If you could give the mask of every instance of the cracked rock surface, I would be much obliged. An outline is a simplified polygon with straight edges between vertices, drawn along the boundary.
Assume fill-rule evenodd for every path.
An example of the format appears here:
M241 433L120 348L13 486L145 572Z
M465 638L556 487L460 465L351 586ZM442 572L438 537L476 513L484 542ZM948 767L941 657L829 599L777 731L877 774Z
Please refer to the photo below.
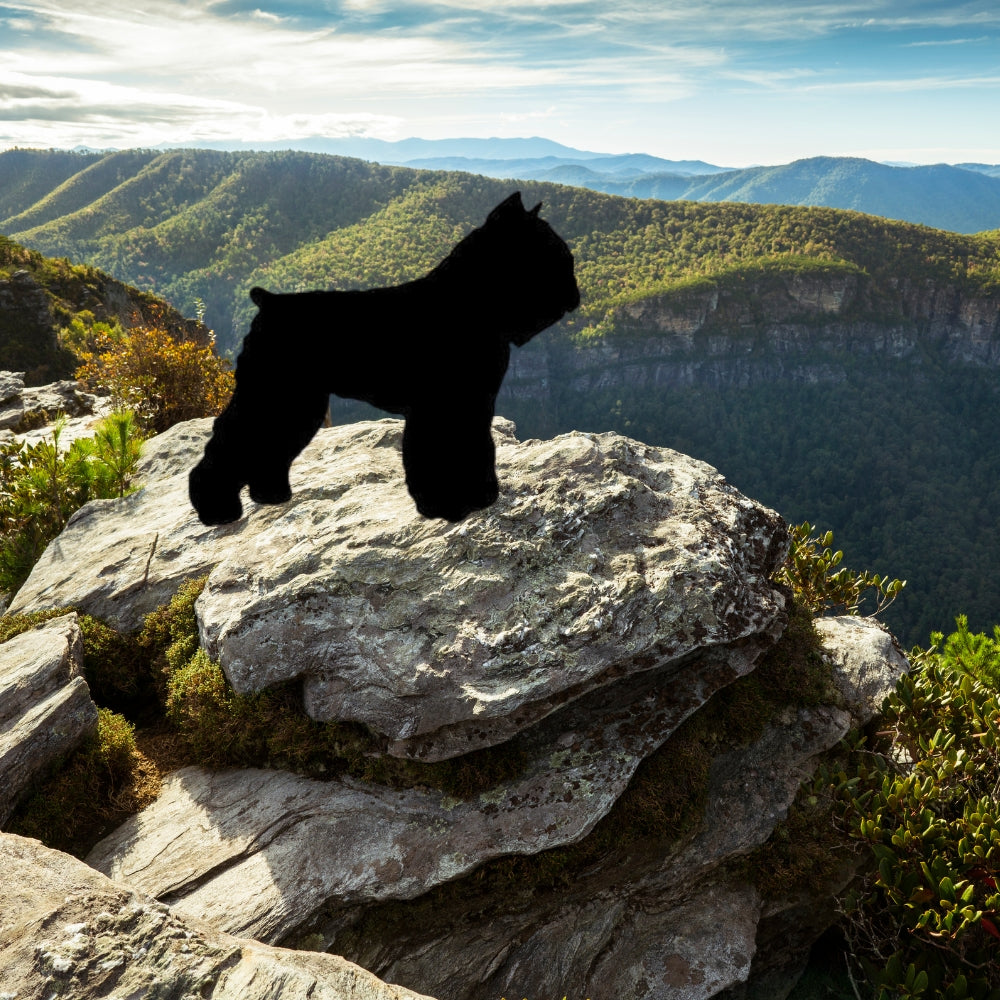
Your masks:
M187 1000L195 997L213 1000L268 1000L275 997L309 997L313 1000L431 1000L422 994L384 983L361 968L336 956L276 949L253 941L237 939L202 924L183 920L164 905L133 889L116 884L70 856L43 847L38 841L0 833L0 960L0 996L28 1000L48 1000L52 997L156 997L165 1000Z
M241 694L301 678L305 711L316 720L354 720L384 736L390 753L434 761L496 744L590 691L638 673L675 668L702 653L781 633L785 598L768 580L787 550L787 529L778 515L743 496L710 467L675 452L646 446L618 435L569 433L548 441L517 442L509 421L495 422L501 497L495 505L457 525L418 516L403 480L400 457L402 421L386 420L322 429L293 467L293 500L273 508L248 504L249 515L231 525L206 529L187 503L187 477L210 429L210 421L182 423L148 444L143 489L126 499L84 505L46 552L11 605L12 612L71 605L125 627L134 627L184 580L208 573L208 582L196 606L202 643Z

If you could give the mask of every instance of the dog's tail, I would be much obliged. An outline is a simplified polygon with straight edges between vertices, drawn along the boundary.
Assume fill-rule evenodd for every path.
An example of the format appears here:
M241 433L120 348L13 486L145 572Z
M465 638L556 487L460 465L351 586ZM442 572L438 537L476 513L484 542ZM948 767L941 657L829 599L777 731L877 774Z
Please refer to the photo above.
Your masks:
M262 307L266 301L274 296L274 294L260 287L254 286L249 293L251 299L258 307Z

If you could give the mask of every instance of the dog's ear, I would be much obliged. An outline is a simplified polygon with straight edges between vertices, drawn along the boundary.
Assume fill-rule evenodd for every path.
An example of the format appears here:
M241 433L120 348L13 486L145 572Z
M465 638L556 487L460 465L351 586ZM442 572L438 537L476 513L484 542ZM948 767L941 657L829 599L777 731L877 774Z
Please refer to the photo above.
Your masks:
M487 220L489 222L498 222L506 218L510 218L523 216L525 213L520 191L516 191L493 209L490 213Z
M537 218L539 212L543 205L543 203L539 201L527 214L530 216Z

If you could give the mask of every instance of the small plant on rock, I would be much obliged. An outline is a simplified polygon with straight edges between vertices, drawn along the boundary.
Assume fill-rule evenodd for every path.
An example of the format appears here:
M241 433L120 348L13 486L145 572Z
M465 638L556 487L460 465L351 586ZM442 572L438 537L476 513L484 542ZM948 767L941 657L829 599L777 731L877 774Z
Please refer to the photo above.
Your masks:
M844 907L850 941L859 969L874 986L878 1000L906 997L1000 1000L1000 715L1000 701L992 675L992 656L967 657L970 648L980 655L994 640L968 635L965 619L959 619L959 630L938 646L914 651L912 668L883 706L886 728L873 749L857 746L862 762L855 776L840 775L839 791L847 830L870 849L874 867L861 886L847 897Z
M814 525L806 522L790 528L791 548L785 563L774 579L790 587L800 602L815 614L840 613L856 616L867 598L875 598L875 608L869 613L872 617L881 613L893 602L905 586L905 581L883 577L868 571L855 572L844 568L837 569L843 558L843 551L833 551L833 531L828 531L820 535Z
M140 448L144 436L130 414L116 412L98 425L95 437L75 440L67 449L60 446L66 418L55 421L50 439L30 446L22 442L0 445L0 591L14 592L20 587L50 541L60 533L71 515L88 500L121 497L129 490L137 468Z

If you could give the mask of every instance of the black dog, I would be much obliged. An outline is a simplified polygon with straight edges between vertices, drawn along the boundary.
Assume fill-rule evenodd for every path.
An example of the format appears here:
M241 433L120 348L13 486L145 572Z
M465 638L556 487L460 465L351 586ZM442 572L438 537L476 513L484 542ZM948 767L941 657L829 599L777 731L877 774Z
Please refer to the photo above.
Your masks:
M189 497L203 524L214 525L234 521L243 514L239 493L244 484L257 503L282 503L290 499L289 467L323 423L330 393L361 400L405 417L403 460L407 486L421 514L456 521L493 503L498 495L494 447L490 431L496 396L509 362L510 343L520 346L580 304L572 256L564 241L538 215L540 205L526 212L518 192L506 199L433 270L416 281L382 289L273 294L256 287L249 293L259 309L237 360L236 389L227 409L216 419L204 456L189 476Z

